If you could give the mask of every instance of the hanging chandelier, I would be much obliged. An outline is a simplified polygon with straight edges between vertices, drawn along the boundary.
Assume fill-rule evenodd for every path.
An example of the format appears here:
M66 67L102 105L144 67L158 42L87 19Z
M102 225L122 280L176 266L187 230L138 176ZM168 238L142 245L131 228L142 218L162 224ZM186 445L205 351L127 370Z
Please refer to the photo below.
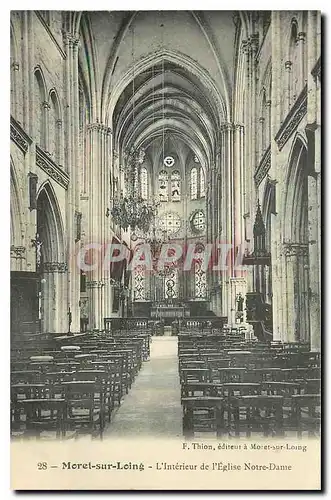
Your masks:
M132 148L129 152L125 154L124 158L125 164L127 193L123 195L113 201L113 206L110 212L115 223L125 230L130 229L134 232L136 228L144 232L148 232L150 225L156 214L156 204L152 201L144 200L140 194L138 183L138 175L140 166L143 162L146 154L142 148L138 149Z

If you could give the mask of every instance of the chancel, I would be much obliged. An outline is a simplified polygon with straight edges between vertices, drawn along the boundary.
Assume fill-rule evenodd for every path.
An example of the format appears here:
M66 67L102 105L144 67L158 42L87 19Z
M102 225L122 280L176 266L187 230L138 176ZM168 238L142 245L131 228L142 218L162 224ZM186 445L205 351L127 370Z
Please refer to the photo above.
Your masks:
M11 438L61 439L84 434L103 437L151 436L191 438L210 433L218 437L318 435L320 424L320 306L321 190L321 14L312 11L30 11L11 11L10 26L11 115L10 119L11 397ZM159 462L161 468L174 466Z

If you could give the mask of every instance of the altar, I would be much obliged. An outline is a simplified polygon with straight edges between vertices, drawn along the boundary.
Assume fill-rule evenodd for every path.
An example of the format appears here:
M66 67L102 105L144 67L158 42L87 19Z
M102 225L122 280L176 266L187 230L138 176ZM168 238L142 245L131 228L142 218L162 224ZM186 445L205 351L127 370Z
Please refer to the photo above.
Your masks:
M190 310L188 306L184 304L179 304L160 303L152 305L151 310L151 318L154 319L160 319L158 320L165 319L163 320L170 319L175 319L186 318L190 316Z

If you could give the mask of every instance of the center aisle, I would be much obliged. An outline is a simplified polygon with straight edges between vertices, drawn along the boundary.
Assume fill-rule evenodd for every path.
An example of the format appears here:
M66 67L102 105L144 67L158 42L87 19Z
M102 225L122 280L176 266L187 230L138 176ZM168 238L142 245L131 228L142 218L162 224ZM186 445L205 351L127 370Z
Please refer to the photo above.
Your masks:
M151 342L151 351L150 360L144 363L136 379L117 412L113 414L111 423L104 433L104 438L111 437L142 437L146 436L155 437L182 437L182 409L180 401L180 388L178 370L177 337L152 337Z

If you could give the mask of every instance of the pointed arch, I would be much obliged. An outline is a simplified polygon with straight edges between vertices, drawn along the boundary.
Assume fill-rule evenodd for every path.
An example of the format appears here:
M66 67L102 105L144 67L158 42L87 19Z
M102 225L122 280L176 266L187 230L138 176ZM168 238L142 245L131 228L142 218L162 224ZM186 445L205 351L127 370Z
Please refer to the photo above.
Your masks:
M91 24L88 15L82 15L80 21L80 33L84 50L79 52L81 77L84 74L84 84L88 83L89 95L90 107L89 112L91 121L97 121L101 115L100 94L99 90L101 87L101 83L99 80L100 73L99 68L98 57L92 32ZM85 72L83 73L83 67Z
M43 148L47 148L46 139L46 125L46 113L48 105L47 98L46 82L41 68L38 65L34 70L34 97L35 105L34 114L35 136L35 140L37 144Z
M52 155L55 162L59 164L61 163L60 158L62 146L62 128L63 124L62 119L62 111L59 97L57 92L55 88L52 88L49 93L50 112L49 117L49 141L48 150Z
M165 49L147 55L139 60L135 65L135 73L136 75L149 70L154 66L166 62L175 64L190 73L199 80L206 90L206 94L210 94L212 99L211 106L219 117L219 121L227 120L228 114L224 98L220 93L215 83L206 70L199 65L194 59L178 51L172 51ZM132 79L133 69L133 65L128 68L124 75L118 80L113 88L109 88L105 100L104 98L105 105L104 114L106 123L110 122L111 115L120 96L124 90L129 84Z
M287 241L294 241L299 242L300 238L300 224L302 213L302 201L305 177L307 177L307 139L302 133L298 132L293 141L291 151L289 157L288 169L286 183L286 191L284 209L284 216L283 220L285 239Z
M292 304L288 302L287 317L287 327L289 332L294 332L294 341L309 341L310 333L310 306L308 297L309 289L309 254L308 213L308 182L307 151L306 142L302 134L297 134L294 139L289 160L286 187L286 192L283 222L285 241L286 288Z
M42 257L44 262L63 262L65 256L63 223L58 201L53 187L50 181L46 180L39 188L37 196L37 230L43 243L42 250Z

